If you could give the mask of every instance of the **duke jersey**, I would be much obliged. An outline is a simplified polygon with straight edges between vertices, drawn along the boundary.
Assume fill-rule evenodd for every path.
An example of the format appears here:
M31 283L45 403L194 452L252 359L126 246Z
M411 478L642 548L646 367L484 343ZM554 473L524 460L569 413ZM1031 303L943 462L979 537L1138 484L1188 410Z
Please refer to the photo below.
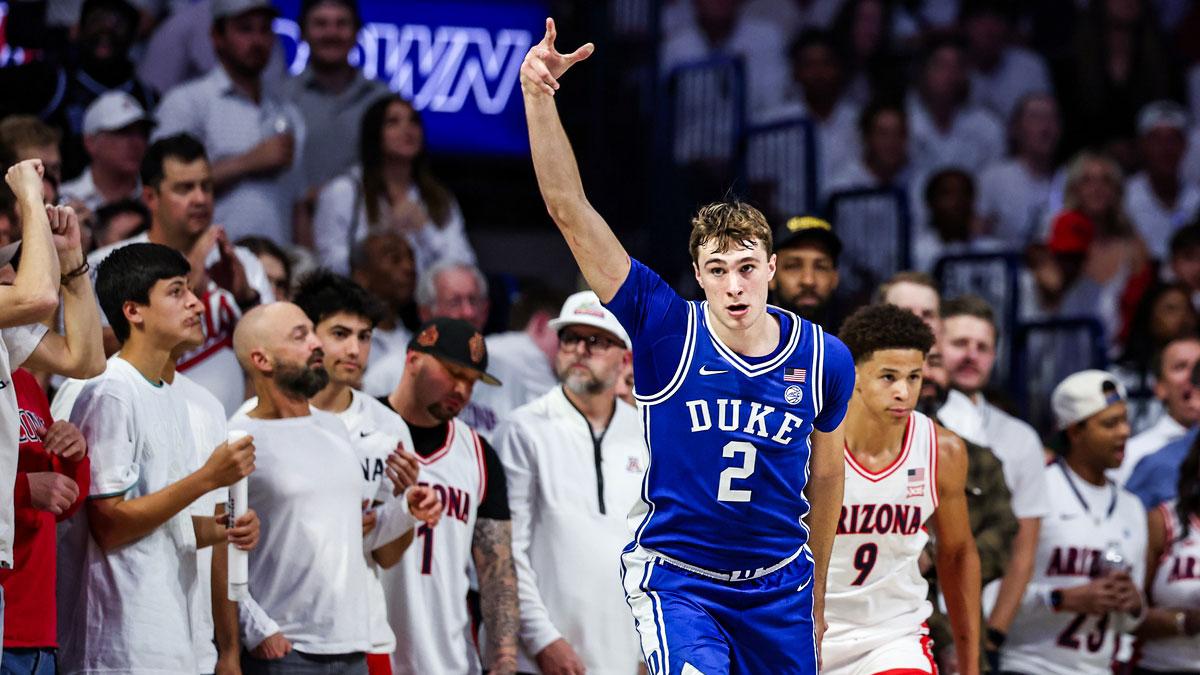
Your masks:
M445 442L436 452L426 457L418 456L420 467L419 484L432 486L443 503L443 515L434 529L423 525L417 528L413 541L398 563L381 574L388 603L388 616L398 644L392 658L394 673L420 675L434 673L478 675L482 670L477 651L471 641L467 601L472 543L478 507L488 489L483 445L477 434L464 423L456 419L450 422Z
M650 456L640 501L629 517L637 545L686 564L717 571L754 571L793 559L805 548L808 532L803 520L810 508L805 493L812 430L833 431L843 419L854 381L853 363L846 346L816 325L778 308L768 307L768 319L779 322L781 342L768 356L755 358L738 355L717 337L707 302L685 302L653 272L634 259L626 281L608 305L633 339L635 387Z
M890 465L877 473L858 465L848 448L845 452L845 485L843 502L828 570L825 616L829 626L823 641L825 666L831 669L864 655L868 651L905 637L927 635L924 623L933 610L928 598L928 585L919 570L918 559L930 538L924 525L937 507L937 428L931 419L915 410L909 416L900 453Z
M1154 606L1168 608L1196 608L1200 602L1200 517L1190 513L1186 535L1183 531L1175 502L1171 501L1158 506L1166 526L1166 547L1158 565L1149 596ZM1200 663L1200 636L1177 636L1143 642L1139 666L1155 671L1194 671Z
M1033 576L1009 632L1001 657L1001 670L1040 675L1101 675L1109 673L1117 642L1117 628L1128 620L1124 614L1089 615L1052 610L1048 597L1051 591L1079 586L1102 574L1106 547L1117 546L1130 566L1132 580L1140 587L1144 578L1147 537L1145 510L1138 498L1109 481L1103 487L1086 482L1060 459L1045 468L1051 510L1042 520Z

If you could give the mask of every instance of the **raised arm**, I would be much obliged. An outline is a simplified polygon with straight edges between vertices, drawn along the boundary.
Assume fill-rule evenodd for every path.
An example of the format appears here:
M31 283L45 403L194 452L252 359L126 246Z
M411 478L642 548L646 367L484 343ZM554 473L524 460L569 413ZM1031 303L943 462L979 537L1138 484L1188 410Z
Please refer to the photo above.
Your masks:
M971 532L965 491L968 461L966 448L962 440L952 433L939 426L937 437L937 452L936 485L939 501L933 517L936 540L936 563L941 590L948 608L960 674L970 675L979 673L979 654L981 611L980 606L980 565L976 545Z
M80 379L92 378L104 371L105 361L99 307L94 294L81 246L80 229L78 216L71 207L49 206L46 210L62 276L64 334L48 332L26 362L26 367Z
M630 264L628 255L610 227L588 201L584 191L575 156L559 118L553 96L559 87L558 80L572 65L589 57L595 49L591 42L565 56L555 49L556 30L553 19L547 18L544 39L529 51L521 68L520 75L530 139L531 152L538 183L549 213L562 233L588 283L602 301L607 303L613 298L628 274Z
M25 160L9 168L6 174L6 181L15 195L22 229L21 263L12 285L0 286L0 327L11 327L39 322L48 318L57 306L60 269L43 201L42 177L44 170L40 160Z

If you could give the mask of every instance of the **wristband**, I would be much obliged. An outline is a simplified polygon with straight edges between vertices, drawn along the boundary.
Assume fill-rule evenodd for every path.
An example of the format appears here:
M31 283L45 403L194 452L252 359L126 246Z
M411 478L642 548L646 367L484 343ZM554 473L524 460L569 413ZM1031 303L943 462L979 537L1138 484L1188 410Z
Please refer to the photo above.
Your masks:
M1062 591L1058 589L1054 589L1049 592L1048 597L1048 604L1053 611L1059 611L1063 603L1063 595Z
M986 639L997 649L1002 648L1008 635L1003 631L997 628L988 626L986 630Z
M1181 610L1175 612L1175 619L1176 631L1179 636L1187 636L1187 613Z
M90 269L90 265L85 259L83 263L73 270L65 274L62 274L60 278L60 285L65 286L72 280L87 273Z

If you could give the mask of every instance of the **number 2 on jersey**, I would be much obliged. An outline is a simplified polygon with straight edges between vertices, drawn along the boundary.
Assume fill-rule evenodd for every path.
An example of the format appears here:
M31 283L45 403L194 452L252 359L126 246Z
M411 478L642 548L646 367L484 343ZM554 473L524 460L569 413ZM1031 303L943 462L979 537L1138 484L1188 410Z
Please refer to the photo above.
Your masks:
M755 469L757 449L750 443L742 441L731 441L723 447L723 458L734 458L739 454L743 454L742 466L731 466L721 471L717 500L728 502L750 502L752 491L748 489L736 489L731 487L732 481L746 479L754 473Z

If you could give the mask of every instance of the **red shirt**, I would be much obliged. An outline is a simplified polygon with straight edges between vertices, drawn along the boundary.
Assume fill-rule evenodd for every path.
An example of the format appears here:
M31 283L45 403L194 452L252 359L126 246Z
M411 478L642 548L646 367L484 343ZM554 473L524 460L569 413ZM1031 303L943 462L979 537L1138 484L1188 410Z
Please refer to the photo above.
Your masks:
M15 489L15 541L13 570L0 570L0 584L4 589L4 648L38 647L43 648L57 647L56 627L56 517L50 512L32 508L28 473L52 471L65 474L78 484L79 496L69 510L57 518L62 521L76 512L86 498L90 484L90 467L87 457L78 462L67 461L46 452L42 441L53 422L46 395L29 372L19 368L11 374L21 418L18 467Z

